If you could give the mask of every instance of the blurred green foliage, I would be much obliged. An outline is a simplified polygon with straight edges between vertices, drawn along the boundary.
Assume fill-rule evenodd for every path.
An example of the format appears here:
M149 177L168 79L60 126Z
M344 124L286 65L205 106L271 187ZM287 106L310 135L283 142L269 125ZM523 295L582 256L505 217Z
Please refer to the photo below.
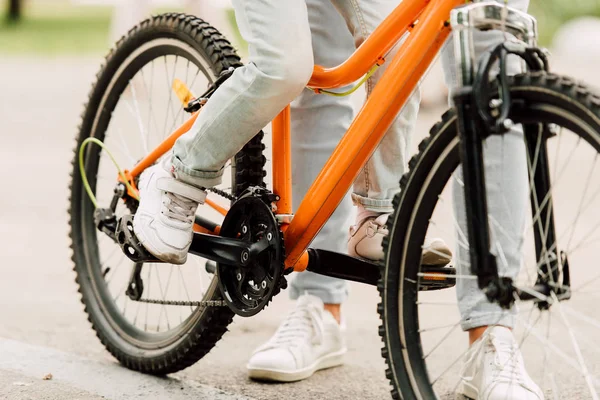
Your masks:
M0 22L0 53L40 54L44 55L65 54L96 54L105 52L108 48L108 35L112 11L112 7L82 6L75 6L68 2L50 2L46 3L36 2L31 5L26 3L21 21L14 23Z
M19 22L12 24L6 23L6 19L0 20L0 53L11 53L51 55L56 54L97 54L106 52L109 46L108 37L112 13L112 8L108 6L89 6L75 5L68 0L47 2L41 1L29 1L25 3L23 19ZM551 45L552 37L561 25L577 17L586 16L600 17L600 0L531 0L530 11L539 20L540 43L545 46ZM234 11L230 11L228 17L235 26ZM243 43L238 34L236 42ZM246 52L242 45L241 53ZM155 10L158 12L167 10Z
M540 38L540 44L544 46L549 46L554 35L562 25L571 20L580 17L587 16L600 17L600 0L531 0L529 12L538 19L539 32Z

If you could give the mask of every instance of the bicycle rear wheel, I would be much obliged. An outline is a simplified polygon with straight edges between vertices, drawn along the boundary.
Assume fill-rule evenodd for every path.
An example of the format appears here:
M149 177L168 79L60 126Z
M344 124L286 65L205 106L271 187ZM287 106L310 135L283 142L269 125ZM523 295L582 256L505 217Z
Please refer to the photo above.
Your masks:
M94 208L83 187L78 164L78 151L84 139L94 137L102 141L114 154L121 167L129 168L153 149L188 117L172 86L178 80L199 96L227 69L242 65L230 43L218 31L199 18L181 14L166 14L147 19L134 28L117 43L97 77L84 112L75 150L70 198L70 236L77 281L85 308L94 329L107 350L128 368L154 374L167 374L186 368L208 353L225 332L234 315L221 299L217 278L211 265L201 258L190 256L185 265L143 263L140 275L144 288L140 299L131 298L125 293L135 266L121 251L117 244L96 228L93 216ZM232 196L238 196L249 186L263 185L265 159L262 131L227 164L220 194L210 193L208 197L224 208L229 207ZM100 206L107 207L112 197L117 175L105 151L96 146L86 148L86 174ZM138 203L131 198L119 204L116 211L117 217L135 212ZM224 217L204 206L197 211L202 216L218 223Z
M519 288L531 288L545 266L536 256L535 239L547 235L550 221L539 217L551 197L557 236L549 251L559 259L557 273L560 279L567 275L565 266L568 259L570 301L558 301L558 294L533 293L537 300L517 301L510 312L515 323L514 332L530 375L545 393L546 398L597 398L600 391L600 348L596 342L600 328L600 316L596 304L600 298L600 272L595 266L597 243L600 239L600 165L600 97L570 79L544 73L530 73L511 78L510 86L513 103L510 118L531 133L533 128L551 126L552 133L539 131L527 144L533 149L534 157L529 157L521 136L492 136L484 140L484 155L493 149L501 161L495 165L486 166L487 184L488 196L499 196L504 220L498 220L490 210L489 215L492 250L501 271L514 271L511 276ZM456 215L466 210L464 204L453 204L452 192L464 190L460 173L459 144L454 111L448 111L419 147L420 153L410 161L410 172L401 179L401 192L394 200L396 211L388 221L390 236L384 243L385 257L379 289L382 301L378 308L382 321L380 331L384 345L382 353L389 367L385 373L393 385L392 397L411 399L453 398L458 385L461 365L468 346L467 337L461 330L477 319L476 309L488 301L478 290L477 302L466 304L466 289L477 285L470 273L467 234ZM454 239L457 288L431 292L418 292L419 282L428 277L420 267L421 245L427 236L442 237L450 242ZM531 201L536 190L533 167L542 147L547 148L551 187L546 196ZM514 168L520 174L509 176L505 165L509 161L521 166ZM553 302L547 309L543 302Z

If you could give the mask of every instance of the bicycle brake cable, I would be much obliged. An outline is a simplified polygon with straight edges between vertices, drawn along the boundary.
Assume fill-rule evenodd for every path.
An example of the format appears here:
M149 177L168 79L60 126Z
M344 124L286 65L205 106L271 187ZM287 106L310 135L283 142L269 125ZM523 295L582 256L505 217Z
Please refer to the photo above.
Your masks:
M82 143L79 149L79 166L82 182L87 193L95 209L98 208L97 200L90 186L85 169L84 156L84 149L89 143L93 143L101 147L106 152L117 169L120 177L123 179L123 182L127 188L131 193L135 193L133 188L125 176L124 172L119 166L116 160L105 144L97 138L91 137L87 137ZM134 197L139 200L138 196Z

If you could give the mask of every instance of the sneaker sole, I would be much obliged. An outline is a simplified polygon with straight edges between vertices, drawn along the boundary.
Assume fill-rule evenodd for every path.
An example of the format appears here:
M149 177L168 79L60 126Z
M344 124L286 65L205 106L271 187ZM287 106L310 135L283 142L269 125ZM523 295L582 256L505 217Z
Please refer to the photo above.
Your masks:
M292 382L305 379L311 376L317 371L342 365L344 356L347 351L345 348L337 352L331 353L322 357L310 366L294 371L283 371L271 369L266 369L248 368L249 378L257 380L279 382Z
M473 400L477 399L478 395L477 391L474 387L467 383L463 381L462 380L455 394L455 400Z
M155 257L164 262L173 264L177 265L181 265L186 263L187 259L187 251L183 257L172 256L170 257L165 257L165 254L153 248L150 244L142 230L140 230L137 226L135 218L134 217L133 225L134 233L144 248L151 254Z
M443 267L451 263L452 259L451 257L445 257L438 255L432 255L427 257L424 257L421 264L424 265L434 267ZM375 260L364 257L360 255L355 251L351 252L348 248L348 255L359 260L371 263L377 263L383 261L383 259L379 260Z

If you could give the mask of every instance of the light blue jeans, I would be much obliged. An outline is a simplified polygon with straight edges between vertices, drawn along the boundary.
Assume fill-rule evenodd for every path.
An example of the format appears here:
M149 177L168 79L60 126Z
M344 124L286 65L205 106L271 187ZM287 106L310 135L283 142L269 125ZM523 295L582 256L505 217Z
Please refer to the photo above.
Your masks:
M354 115L350 99L316 95L305 89L315 63L326 66L334 66L345 60L398 4L398 0L304 0L234 0L236 15L243 37L248 41L251 63L237 70L212 97L190 131L176 142L173 163L181 179L197 186L211 186L220 183L223 165L258 131L292 100L293 164L293 202L298 205L314 179L347 129ZM525 205L520 203L527 189L526 182L514 185L526 175L522 136L518 129L503 138L488 140L485 148L489 209L496 221L501 221L504 231L515 235L493 235L494 247L501 248L508 265L499 265L502 275L516 276L519 270L519 255L514 240L522 216L508 211L522 209ZM418 91L409 100L372 157L357 178L351 196L353 201L371 211L390 212L392 199L399 189L398 181L406 168L410 140L415 128L419 99ZM515 311L504 311L485 301L475 281L466 279L458 282L457 291L464 329L496 323L513 327ZM306 292L319 296L325 303L342 303L347 296L347 282L304 271L291 282L291 297L295 298ZM346 197L311 246L339 252L346 251L348 218L351 205ZM442 54L447 83L451 89L457 85L454 69L453 47L449 41ZM476 35L476 51L480 52L504 39L499 32L481 32ZM458 225L466 232L463 199L459 180L455 179L454 200ZM456 253L456 264L461 274L468 274L468 251L458 246ZM368 95L386 68L382 68L366 83ZM527 10L528 0L509 0L509 5L523 10ZM513 73L518 72L521 65L513 59L510 68Z
M181 137L175 144L173 162L179 178L197 186L209 187L220 183L225 162L233 157L253 135L265 126L288 104L303 93L313 71L314 60L310 26L306 0L232 0L240 32L249 45L250 63L236 70L211 98L189 132ZM371 211L392 212L392 198L398 191L398 177L404 172L411 133L415 126L419 103L419 95L413 95L408 102L380 146L358 176L352 196L353 200ZM348 37L348 31L352 34L356 46L360 45L379 24L398 4L399 0L330 0L347 23L345 30L339 16L335 16L336 24L330 26L325 20L316 30L325 30L327 35ZM348 55L349 48L328 47L323 43L321 59L328 52L335 53L331 58L337 61ZM388 63L369 80L367 87L368 94L387 68ZM323 4L331 16L333 12L331 4ZM333 120L338 114L329 114L326 119ZM310 2L310 7L321 7L315 2ZM294 165L301 165L294 159Z

